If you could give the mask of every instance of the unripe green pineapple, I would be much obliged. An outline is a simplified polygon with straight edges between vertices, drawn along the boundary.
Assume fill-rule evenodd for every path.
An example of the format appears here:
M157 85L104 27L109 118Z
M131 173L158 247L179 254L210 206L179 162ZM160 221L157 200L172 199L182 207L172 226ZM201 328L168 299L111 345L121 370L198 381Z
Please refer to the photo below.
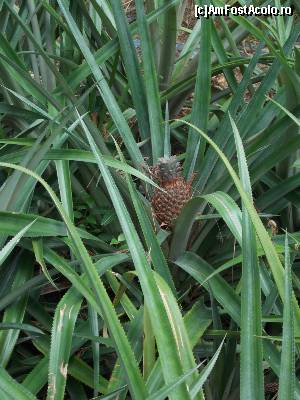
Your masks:
M182 208L191 197L191 187L192 179L188 183L182 175L182 171L180 163L177 160L176 156L167 157L159 158L157 164L149 169L154 180L164 191L157 189L155 190L151 199L151 202L154 214L161 226L169 228L171 227L174 221L179 215Z

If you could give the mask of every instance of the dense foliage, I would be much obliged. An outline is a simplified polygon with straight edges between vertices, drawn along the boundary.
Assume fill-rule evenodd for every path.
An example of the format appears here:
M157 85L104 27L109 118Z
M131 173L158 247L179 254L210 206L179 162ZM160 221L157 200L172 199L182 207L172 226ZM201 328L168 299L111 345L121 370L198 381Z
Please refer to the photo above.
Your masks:
M0 120L0 399L19 399L172 399L251 400L270 399L277 395L280 400L300 399L298 344L300 333L299 282L300 199L299 182L300 67L298 2L294 2L294 17L261 18L234 16L195 20L191 2L186 0L139 0L124 2L120 0L1 0L0 5ZM181 165L163 175L158 174L160 164L173 155ZM177 218L171 221L156 213L173 212ZM171 193L166 183L171 173L173 177ZM221 6L222 0L213 0L212 5ZM280 0L272 0L271 5L280 6Z

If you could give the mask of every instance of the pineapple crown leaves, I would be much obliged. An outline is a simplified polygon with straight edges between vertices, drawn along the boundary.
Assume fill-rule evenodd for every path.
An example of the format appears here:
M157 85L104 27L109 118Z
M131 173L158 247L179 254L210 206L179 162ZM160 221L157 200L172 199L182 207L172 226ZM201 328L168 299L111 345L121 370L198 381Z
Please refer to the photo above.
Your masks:
M157 164L150 168L150 172L153 177L159 184L163 184L167 182L171 181L177 178L181 177L181 173L182 169L180 164L178 161L176 156L172 156L168 157L163 157L159 158Z

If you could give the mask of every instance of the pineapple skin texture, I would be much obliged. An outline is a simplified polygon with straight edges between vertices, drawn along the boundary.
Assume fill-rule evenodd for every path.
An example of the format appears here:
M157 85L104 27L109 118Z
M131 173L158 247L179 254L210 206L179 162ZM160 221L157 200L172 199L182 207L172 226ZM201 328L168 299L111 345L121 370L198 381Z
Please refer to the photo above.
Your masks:
M184 178L177 176L171 180L163 183L161 187L166 191L164 192L158 189L155 191L151 200L153 211L160 225L163 227L171 228L174 222L179 215L181 210L185 204L191 197L191 182L186 182Z

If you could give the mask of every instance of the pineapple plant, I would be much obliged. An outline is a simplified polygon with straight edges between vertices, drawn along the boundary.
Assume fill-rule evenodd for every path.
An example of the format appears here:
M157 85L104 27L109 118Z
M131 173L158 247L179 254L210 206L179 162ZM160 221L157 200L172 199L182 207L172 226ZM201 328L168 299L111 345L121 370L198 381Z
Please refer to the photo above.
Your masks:
M191 189L192 179L186 181L182 174L182 170L181 165L176 156L171 156L169 157L163 157L159 158L157 164L150 168L150 172L153 179L163 190L157 189L154 192L151 198L151 203L154 214L161 227L170 228L180 213L181 210L185 204L192 196Z

